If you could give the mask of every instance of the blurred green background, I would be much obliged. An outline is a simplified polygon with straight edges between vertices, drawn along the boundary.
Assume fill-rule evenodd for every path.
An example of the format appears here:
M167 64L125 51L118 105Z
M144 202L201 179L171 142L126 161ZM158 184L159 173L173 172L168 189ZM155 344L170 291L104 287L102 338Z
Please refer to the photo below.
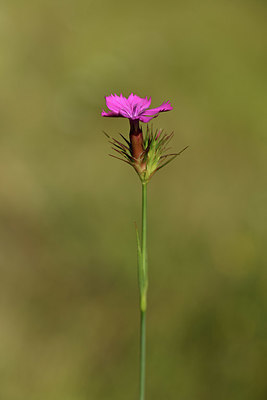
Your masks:
M105 105L104 96L112 93L152 97L152 108L169 99L175 110L158 116L153 126L175 132L172 149L179 150L189 144L189 149L152 179L149 189L149 271L150 277L148 331L147 399L190 400L265 400L267 396L267 301L266 236L267 164L266 159L267 49L266 2L257 0L208 0L127 2L121 1L12 1L2 0L0 7L1 74L0 109L0 235L0 276L0 399L8 400L133 400L138 398L138 343L139 323L134 220L140 225L140 183L133 169L107 156L110 150L102 129L115 136L120 132L128 134L128 121L123 119L103 119L100 114Z

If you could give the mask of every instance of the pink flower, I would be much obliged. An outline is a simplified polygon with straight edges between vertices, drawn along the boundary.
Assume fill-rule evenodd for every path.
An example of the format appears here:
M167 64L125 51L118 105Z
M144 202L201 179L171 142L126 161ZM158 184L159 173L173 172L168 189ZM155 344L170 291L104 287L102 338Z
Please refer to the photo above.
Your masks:
M122 117L127 118L132 121L137 120L146 123L157 116L161 112L169 111L173 109L169 101L163 103L158 107L153 109L149 109L151 102L151 98L149 99L146 97L142 98L132 93L128 98L122 96L122 93L120 96L116 95L105 96L106 104L110 111L106 112L103 109L102 116L107 117Z

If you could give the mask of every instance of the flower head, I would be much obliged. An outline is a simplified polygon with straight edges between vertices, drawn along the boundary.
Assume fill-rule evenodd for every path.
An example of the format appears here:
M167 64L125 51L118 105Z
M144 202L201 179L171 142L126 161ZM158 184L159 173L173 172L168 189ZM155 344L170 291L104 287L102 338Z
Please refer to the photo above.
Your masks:
M110 154L113 157L118 158L130 165L134 168L143 183L148 182L153 175L159 170L166 165L182 152L184 149L178 153L172 153L166 154L167 146L173 135L174 134L166 135L162 130L153 132L153 129L148 127L144 136L139 121L147 123L161 112L172 110L171 102L165 102L160 106L153 109L148 109L151 103L151 99L146 98L140 98L139 96L132 94L127 98L116 95L106 96L106 104L110 111L108 112L102 111L102 116L107 117L123 117L129 119L130 125L129 140L122 135L124 142L121 142L114 138L111 138L107 135L112 145L112 149L118 153L120 157Z
M149 99L146 97L142 98L132 93L128 98L121 95L119 96L115 94L114 95L106 96L106 104L110 111L106 112L103 109L102 116L107 117L122 117L127 118L130 120L139 120L142 122L146 123L157 116L161 112L169 111L173 109L169 101L162 103L160 106L153 109L149 109L151 102L151 98Z

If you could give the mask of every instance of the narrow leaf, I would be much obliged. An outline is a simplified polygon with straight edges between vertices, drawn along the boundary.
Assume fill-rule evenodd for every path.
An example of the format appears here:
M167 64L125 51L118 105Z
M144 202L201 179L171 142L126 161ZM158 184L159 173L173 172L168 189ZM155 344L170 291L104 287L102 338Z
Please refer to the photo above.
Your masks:
M107 154L110 156L114 158L124 162L130 165L133 165L131 163L124 159L118 157L112 154Z
M107 138L110 138L110 136L104 131L102 131Z
M128 141L120 132L120 136L124 139L126 143L130 146L130 141Z

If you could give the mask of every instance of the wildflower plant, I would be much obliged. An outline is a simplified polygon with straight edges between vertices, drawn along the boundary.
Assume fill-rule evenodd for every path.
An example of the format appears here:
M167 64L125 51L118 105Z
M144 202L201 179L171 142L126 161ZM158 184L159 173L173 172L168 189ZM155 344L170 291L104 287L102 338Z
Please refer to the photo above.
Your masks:
M139 122L148 123L162 112L171 111L173 108L169 101L163 103L158 107L150 109L151 100L146 97L142 98L132 93L127 99L121 95L111 95L106 97L106 104L109 110L108 112L102 111L102 117L117 117L128 118L130 125L129 139L120 133L121 139L112 138L106 133L113 150L116 154L109 154L113 157L123 161L134 168L140 179L142 184L142 222L141 239L136 226L138 261L138 272L140 303L140 393L139 400L145 400L145 373L146 351L146 321L148 278L147 257L147 185L154 174L169 163L184 151L187 147L176 153L168 153L169 149L169 144L173 136L173 131L170 135L161 130L154 130L152 126L147 126L144 134Z

